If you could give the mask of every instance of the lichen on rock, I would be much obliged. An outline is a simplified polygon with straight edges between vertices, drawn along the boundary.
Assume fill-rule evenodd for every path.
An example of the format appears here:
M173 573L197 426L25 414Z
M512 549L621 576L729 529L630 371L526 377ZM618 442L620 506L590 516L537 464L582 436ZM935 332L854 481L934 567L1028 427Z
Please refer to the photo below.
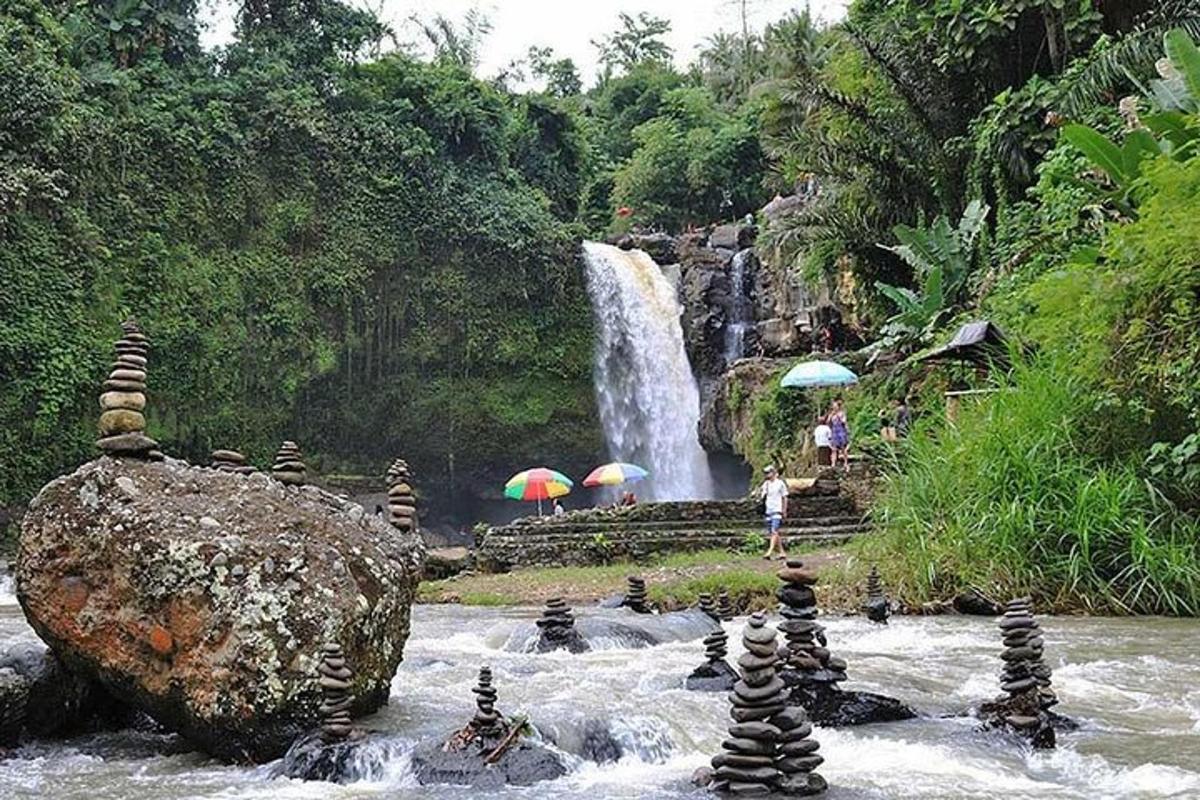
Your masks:
M103 457L47 485L34 500L23 523L17 561L19 596L31 625L69 667L103 684L115 697L142 710L212 754L227 759L262 761L280 756L296 736L316 723L320 695L310 678L324 641L340 641L355 664L355 715L369 713L384 704L409 631L409 611L423 559L422 544L344 500L311 486L285 486L260 473L244 475L201 468L172 460L156 463Z

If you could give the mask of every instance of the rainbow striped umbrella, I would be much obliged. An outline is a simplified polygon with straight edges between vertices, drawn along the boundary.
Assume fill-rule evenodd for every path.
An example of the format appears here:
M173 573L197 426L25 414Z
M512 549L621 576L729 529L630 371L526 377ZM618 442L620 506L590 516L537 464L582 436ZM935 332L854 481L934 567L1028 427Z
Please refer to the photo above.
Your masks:
M649 473L645 469L633 464L621 462L612 462L595 468L583 481L583 485L589 487L618 485L628 482L635 482L647 477Z
M570 492L573 482L563 474L545 467L538 467L523 471L513 476L505 485L504 496L510 499L526 501L538 501L539 516L541 513L541 501L566 495Z

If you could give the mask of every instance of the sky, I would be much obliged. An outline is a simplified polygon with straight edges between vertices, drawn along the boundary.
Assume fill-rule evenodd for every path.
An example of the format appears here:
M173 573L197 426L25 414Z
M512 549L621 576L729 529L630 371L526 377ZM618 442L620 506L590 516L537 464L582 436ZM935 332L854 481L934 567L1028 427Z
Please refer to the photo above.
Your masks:
M416 41L417 34L406 21L414 14L425 19L440 13L456 21L474 7L488 16L493 27L482 48L479 76L491 77L513 61L524 56L531 46L551 46L558 56L574 59L586 84L591 84L598 69L596 50L590 42L617 28L619 12L635 15L640 12L668 19L673 27L667 42L674 48L676 62L681 68L694 60L698 47L714 32L741 30L741 0L348 0L354 5L373 8L401 34L401 40ZM231 2L216 0L204 12L208 27L201 39L206 46L220 45L232 38ZM752 29L761 30L766 24L805 4L802 0L745 0ZM810 0L814 15L825 20L841 19L848 0Z

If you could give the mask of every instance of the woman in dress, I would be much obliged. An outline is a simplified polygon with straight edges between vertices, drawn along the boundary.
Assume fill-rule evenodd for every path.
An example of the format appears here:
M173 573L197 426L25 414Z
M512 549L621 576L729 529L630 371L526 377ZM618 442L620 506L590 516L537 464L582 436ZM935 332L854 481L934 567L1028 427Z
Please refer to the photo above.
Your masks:
M848 455L850 436L846 412L842 398L838 396L834 401L828 419L832 434L833 465L836 469L839 456L841 457L845 471L849 472Z

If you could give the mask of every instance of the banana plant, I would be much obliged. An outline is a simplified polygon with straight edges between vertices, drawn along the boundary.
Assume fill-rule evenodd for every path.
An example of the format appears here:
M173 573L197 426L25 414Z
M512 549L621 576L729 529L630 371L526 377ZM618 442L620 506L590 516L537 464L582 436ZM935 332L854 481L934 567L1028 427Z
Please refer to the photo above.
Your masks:
M929 228L915 228L904 225L896 226L893 231L901 244L896 246L878 245L883 249L895 253L913 268L918 290L879 282L875 284L878 291L895 305L897 310L881 328L880 350L907 347L930 340L939 327L956 307L973 263L977 238L990 209L986 204L976 199L969 204L956 227L945 216L938 216Z

